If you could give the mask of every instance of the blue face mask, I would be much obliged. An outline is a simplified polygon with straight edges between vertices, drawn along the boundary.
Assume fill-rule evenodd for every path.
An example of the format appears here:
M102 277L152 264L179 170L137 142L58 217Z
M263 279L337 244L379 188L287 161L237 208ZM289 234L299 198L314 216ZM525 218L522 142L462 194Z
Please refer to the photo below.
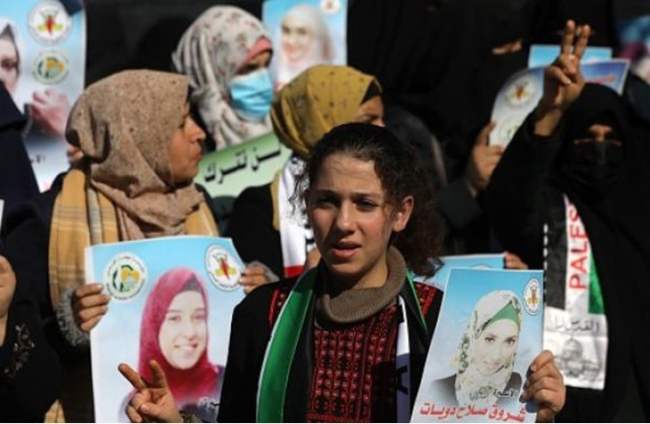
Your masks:
M233 78L230 84L230 90L232 101L232 107L235 112L243 118L255 121L260 121L264 119L269 112L273 96L273 85L270 74L267 68L262 68L244 75L240 75Z

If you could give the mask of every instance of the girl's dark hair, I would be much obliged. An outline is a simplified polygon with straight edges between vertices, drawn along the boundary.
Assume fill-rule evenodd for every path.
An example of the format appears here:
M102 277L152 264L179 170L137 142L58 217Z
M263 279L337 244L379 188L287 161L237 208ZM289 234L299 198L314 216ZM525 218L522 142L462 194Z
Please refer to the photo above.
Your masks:
M443 234L442 222L438 213L431 178L426 172L415 150L409 145L402 142L387 129L367 124L351 123L335 127L318 142L307 161L304 171L298 179L293 198L294 202L304 200L304 194L315 181L326 158L334 154L344 154L363 161L373 161L375 170L381 182L389 204L397 206L408 196L413 196L414 206L409 222L404 230L392 235L391 242L403 255L408 266L416 273L422 275L431 275L436 270L431 260L438 256L442 244Z

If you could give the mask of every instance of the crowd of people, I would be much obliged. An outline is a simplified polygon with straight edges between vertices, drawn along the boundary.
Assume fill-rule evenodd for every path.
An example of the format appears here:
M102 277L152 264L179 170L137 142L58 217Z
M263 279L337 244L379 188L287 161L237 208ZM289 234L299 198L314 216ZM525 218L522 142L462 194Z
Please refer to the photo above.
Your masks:
M348 10L348 66L332 65L328 30L313 6L292 8L281 22L281 43L276 46L260 18L234 6L213 6L196 18L169 53L169 68L158 70L122 70L89 85L66 114L65 136L76 158L46 192L39 193L22 141L27 119L11 98L20 71L19 58L2 58L0 93L0 197L5 203L0 249L0 416L6 421L44 421L46 413L71 422L94 422L89 334L112 306L100 283L85 284L84 248L97 244L182 235L230 236L246 265L240 283L247 297L234 309L226 369L209 361L206 345L210 333L205 282L191 270L176 267L158 278L141 318L139 362L118 367L134 390L123 400L123 418L136 422L191 422L203 419L232 422L400 422L409 420L445 292L414 280L411 275L432 276L437 270L437 257L453 254L503 252L505 269L544 269L546 317L576 324L593 315L601 317L600 333L575 340L572 336L537 354L524 376L513 371L522 319L518 296L502 290L480 300L464 335L458 372L444 380L456 405L492 406L502 391L521 390L521 398L536 405L538 422L644 421L650 418L650 340L635 335L633 323L650 324L648 279L650 275L649 193L650 128L637 87L619 94L602 85L587 83L579 65L591 43L614 46L601 19L565 13L539 23L538 1L480 0L379 2L355 0ZM203 154L236 145L271 132L292 153L270 182L246 188L235 200L227 223L221 222L209 192L195 182ZM506 148L489 144L492 104L507 77L525 67L530 45L541 34L560 46L558 57L544 69L543 96ZM508 333L500 360L488 369L467 359L483 347L485 331ZM600 351L599 384L576 384L587 365L581 355L584 344ZM177 350L174 325L191 326L197 348L191 354ZM12 27L1 20L0 48L16 45ZM270 66L275 55L288 69L274 82ZM486 391L482 381L497 374L500 386ZM205 396L221 398L218 407L193 402ZM404 385L398 365L404 365L409 377ZM576 292L588 285L588 299ZM398 364L398 349L409 358Z

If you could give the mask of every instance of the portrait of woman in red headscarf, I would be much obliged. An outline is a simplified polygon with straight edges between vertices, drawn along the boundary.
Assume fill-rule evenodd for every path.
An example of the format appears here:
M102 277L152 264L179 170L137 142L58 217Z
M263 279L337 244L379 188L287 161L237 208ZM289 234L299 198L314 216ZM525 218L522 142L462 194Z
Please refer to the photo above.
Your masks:
M208 314L209 310L206 285L198 274L188 268L174 268L161 275L147 298L142 317L140 335L140 346L138 370L144 379L151 381L151 371L148 365L151 360L156 360L164 371L177 406L183 410L194 413L205 420L214 421L218 410L218 402L223 372L222 367L212 364L208 357Z

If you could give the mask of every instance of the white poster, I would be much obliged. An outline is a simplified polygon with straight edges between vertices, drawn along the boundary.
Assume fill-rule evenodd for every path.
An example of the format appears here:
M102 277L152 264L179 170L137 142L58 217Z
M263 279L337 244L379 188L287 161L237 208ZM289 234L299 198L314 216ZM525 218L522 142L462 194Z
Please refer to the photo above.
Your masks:
M129 422L124 410L133 391L131 385L118 371L118 364L126 363L150 381L148 362L155 359L164 370L178 408L197 415L207 422L215 422L227 356L233 308L245 297L239 282L244 266L230 239L210 237L180 236L140 241L98 245L86 249L87 282L103 282L107 294L111 296L108 311L91 334L91 347L95 418L96 422Z
M71 106L84 89L86 34L85 13L79 1L41 0L0 1L0 53L1 69L0 76L20 111L29 118L25 134L26 146L40 189L48 189L56 175L68 169L67 146L64 136L65 128Z

